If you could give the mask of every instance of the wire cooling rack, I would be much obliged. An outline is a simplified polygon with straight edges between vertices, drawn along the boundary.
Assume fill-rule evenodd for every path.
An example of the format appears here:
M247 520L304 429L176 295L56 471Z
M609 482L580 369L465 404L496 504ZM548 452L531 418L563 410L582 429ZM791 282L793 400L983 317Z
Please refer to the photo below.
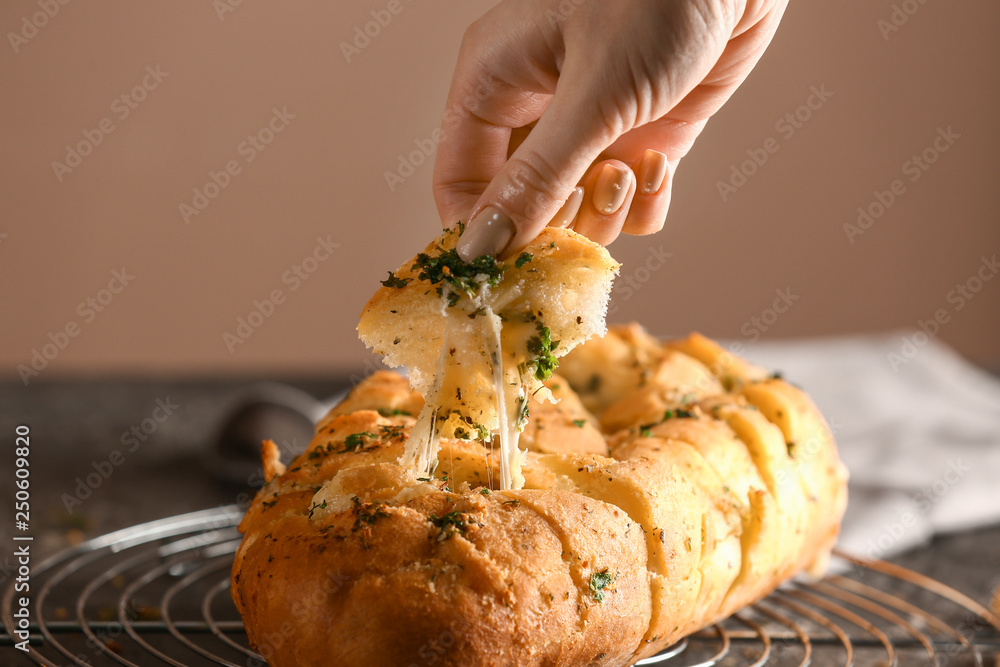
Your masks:
M82 543L44 561L32 571L33 598L28 657L38 665L141 665L263 667L264 658L249 648L245 631L229 595L229 571L240 537L236 529L242 513L235 505L181 515L136 526ZM815 582L794 582L723 622L692 635L658 655L636 664L686 667L786 665L903 666L915 665L1000 667L1000 620L972 599L928 577L883 561L865 561L838 552L835 556L837 574ZM5 633L0 635L1 665L14 664L14 585L5 590L1 606Z

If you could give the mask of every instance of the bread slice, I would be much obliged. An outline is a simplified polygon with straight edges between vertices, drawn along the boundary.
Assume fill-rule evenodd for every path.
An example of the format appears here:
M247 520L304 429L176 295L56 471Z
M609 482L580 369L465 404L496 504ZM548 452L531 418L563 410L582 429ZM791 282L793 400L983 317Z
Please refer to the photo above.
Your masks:
M358 326L359 336L392 367L407 367L412 388L426 398L400 464L429 475L437 464L440 437L491 441L495 433L500 450L501 488L520 488L523 457L517 446L531 396L537 401L550 396L542 382L550 376L559 358L588 338L605 333L604 318L612 281L619 268L605 248L570 230L547 228L517 256L502 262L485 255L468 264L459 258L455 249L463 227L446 230L422 252L394 272L365 306Z

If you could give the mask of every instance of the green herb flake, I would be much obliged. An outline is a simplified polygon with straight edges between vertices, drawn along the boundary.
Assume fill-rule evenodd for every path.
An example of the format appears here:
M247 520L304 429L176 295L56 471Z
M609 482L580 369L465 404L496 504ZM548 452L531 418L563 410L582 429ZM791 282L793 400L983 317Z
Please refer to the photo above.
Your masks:
M403 439L405 436L404 427L399 425L380 425L379 427L380 435L385 438L390 439ZM367 434L371 436L373 434Z
M381 281L381 284L386 287L393 288L403 288L408 284L409 280L400 278L390 271L389 276L386 280Z
M398 409L382 408L377 409L379 413L382 417L403 416L412 416L412 413L405 410Z
M375 434L368 432L359 432L347 436L344 441L345 447L345 451L353 451L361 447L363 447L365 438L376 438Z
M552 341L550 329L538 321L537 326L538 335L529 338L527 345L528 352L536 356L527 363L534 368L534 375L537 380L544 381L551 377L559 362L552 352L559 346L559 340Z
M595 601L600 602L604 600L606 594L604 589L613 583L615 577L606 570L593 573L590 578L589 587Z
M586 424L587 423L586 419L575 419L571 421L575 427L579 428L583 428Z
M505 267L497 262L492 255L482 255L469 262L462 260L456 249L444 250L439 247L440 252L437 256L426 253L419 253L411 269L417 273L417 278L438 286L438 292L443 295L443 288L446 284L450 288L448 296L449 307L457 304L461 294L474 295L482 284L486 283L495 287L503 277Z
M482 487L479 492L483 495L485 496L489 496L490 492L489 488L485 487Z
M437 539L440 542L448 539L457 533L464 533L467 526L464 515L460 512L455 510L441 517L432 514L429 520L434 526L440 529Z
M354 505L355 521L352 527L352 532L374 524L379 519L391 516L379 503L362 503L358 497L355 496L351 499Z
M326 509L327 505L327 501L325 500L321 503L314 503L311 507L308 515L311 520L315 511L318 510Z
M697 418L694 412L681 408L671 410L667 410L664 414L663 421L675 418Z
M522 252L519 256L515 262L515 267L519 269L523 267L526 263L530 262L533 258L533 254L526 252Z
M477 422L472 425L477 431L477 439L481 441L486 442L491 439L491 434L489 428L485 425Z

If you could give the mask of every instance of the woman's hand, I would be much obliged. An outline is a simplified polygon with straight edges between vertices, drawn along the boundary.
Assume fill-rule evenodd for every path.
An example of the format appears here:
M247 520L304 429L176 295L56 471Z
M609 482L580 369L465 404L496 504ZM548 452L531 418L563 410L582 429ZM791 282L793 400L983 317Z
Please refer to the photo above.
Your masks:
M450 90L434 172L434 194L444 224L469 221L458 250L466 260L482 254L508 255L535 237L546 224L569 226L600 243L608 244L621 233L650 234L662 229L669 204L673 174L709 118L726 101L753 68L773 36L787 0L504 0L466 30Z

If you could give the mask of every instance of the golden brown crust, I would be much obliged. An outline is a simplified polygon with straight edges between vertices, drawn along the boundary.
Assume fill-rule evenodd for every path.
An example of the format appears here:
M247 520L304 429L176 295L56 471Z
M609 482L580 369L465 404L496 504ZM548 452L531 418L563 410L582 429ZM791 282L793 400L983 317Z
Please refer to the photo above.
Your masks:
M625 665L658 652L671 643L761 597L801 569L822 560L835 539L846 500L846 479L828 427L802 391L739 360L699 335L653 347L644 331L633 328L611 332L608 345L590 343L567 355L569 372L546 383L561 402L534 406L523 490L497 491L497 464L487 445L475 440L443 440L434 477L419 479L397 464L414 419L400 405L416 406L420 398L392 374L373 374L323 420L310 447L260 491L239 528L246 534L234 562L232 594L254 646L276 667L322 665ZM604 406L594 417L570 385L590 381L576 355L593 364L602 345L622 358L643 358L643 367L601 367L606 391L590 393L591 405ZM278 472L272 450L264 449L271 470Z

